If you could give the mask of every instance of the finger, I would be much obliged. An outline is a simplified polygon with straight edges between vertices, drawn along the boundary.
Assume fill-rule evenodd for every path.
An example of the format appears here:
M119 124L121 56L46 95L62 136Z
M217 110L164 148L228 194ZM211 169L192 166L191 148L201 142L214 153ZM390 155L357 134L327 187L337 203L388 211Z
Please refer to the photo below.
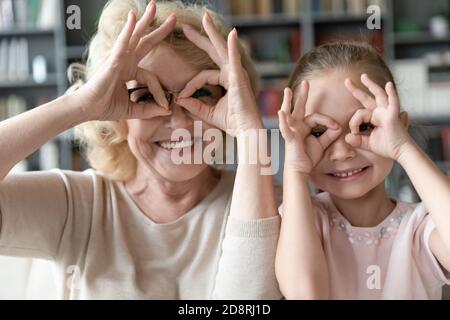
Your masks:
M359 134L354 134L350 133L345 136L345 141L350 145L353 147L358 148L369 150L369 138L368 136L364 136Z
M228 61L228 56L227 43L223 37L218 31L210 15L206 12L203 17L202 23L205 30L218 55L221 59L222 63L226 64Z
M177 100L177 104L181 106L194 115L203 120L209 123L213 123L213 112L214 108L204 103L197 99L193 98L180 98Z
M309 91L309 82L305 80L303 80L300 85L300 93L295 103L294 109L292 113L292 114L295 119L303 119L305 116L305 111L306 103L308 99Z
M388 96L388 99L389 105L391 109L397 115L399 114L400 110L400 103L397 92L396 91L393 83L392 82L388 82L386 85L386 92Z
M143 76L147 85L155 100L159 105L167 109L169 108L169 101L167 101L167 98L161 85L161 83L156 75L150 72L143 72Z
M209 39L208 38L203 36L197 31L192 27L186 24L184 25L183 26L183 31L186 37L199 48L206 52L210 57L218 66L222 66L223 64L221 59L216 50Z
M186 98L190 97L199 89L206 85L221 85L225 87L226 84L222 84L220 80L220 70L203 70L187 83L184 89L179 93L178 98Z
M232 74L232 75L236 76L238 81L242 81L242 73L241 54L239 48L239 44L237 35L237 31L234 27L233 30L229 33L228 38L228 55L229 63L231 68Z
M347 78L344 83L348 91L352 94L354 98L361 102L362 105L366 108L372 110L376 108L376 102L374 98L363 90L355 86L351 79Z
M155 17L156 11L156 5L154 1L155 0L151 0L148 4L144 13L140 20L137 22L136 27L130 41L130 45L129 48L130 50L134 50L147 29L153 22Z
M304 122L310 127L313 128L319 126L323 126L327 128L335 130L339 128L340 127L338 123L328 116L318 113L314 113L304 118Z
M126 117L128 119L149 119L154 118L160 116L168 116L172 114L172 111L160 107L156 107L155 105L147 103L144 104L140 103L132 103L128 113Z
M388 102L386 92L375 82L366 74L362 74L361 79L362 82L369 90L375 97L376 101L383 106L387 106Z
M139 61L144 57L157 45L161 42L172 32L176 25L176 16L173 12L160 27L155 30L149 34L141 38L138 44L136 49L136 53L138 61Z
M283 99L281 107L281 111L282 111L287 114L291 114L292 104L292 98L293 94L291 89L289 88L285 88L284 91Z
M350 120L349 122L349 126L351 133L356 134L360 133L360 129L359 129L361 124L370 122L372 117L372 113L370 110L366 109L358 109L354 114Z
M280 110L279 109L278 114L280 129L281 133L284 139L288 142L290 142L294 137L294 132L292 132L288 125L286 117L286 113L282 110Z
M128 13L127 21L124 27L121 31L114 46L113 51L113 56L117 57L122 55L123 54L128 50L129 46L130 39L133 33L136 23L136 16L134 12L135 11L130 10L129 15Z

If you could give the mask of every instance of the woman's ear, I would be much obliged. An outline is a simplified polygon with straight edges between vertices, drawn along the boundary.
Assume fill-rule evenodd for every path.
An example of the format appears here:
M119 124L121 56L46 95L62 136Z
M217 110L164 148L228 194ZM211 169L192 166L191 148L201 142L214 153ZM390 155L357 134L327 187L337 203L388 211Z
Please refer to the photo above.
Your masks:
M407 112L406 111L402 111L399 116L402 123L407 130L409 126L409 116Z

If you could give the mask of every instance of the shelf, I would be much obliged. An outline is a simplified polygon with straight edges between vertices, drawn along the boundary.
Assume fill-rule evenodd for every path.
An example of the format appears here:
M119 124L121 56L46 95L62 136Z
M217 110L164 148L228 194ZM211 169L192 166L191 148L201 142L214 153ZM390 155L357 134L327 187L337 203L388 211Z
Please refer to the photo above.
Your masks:
M55 29L43 29L29 28L26 28L22 29L4 29L0 30L0 37L5 37L32 36L50 36L54 35L55 31Z
M450 36L443 38L437 38L433 36L427 32L413 32L409 33L394 33L394 41L395 45L434 45L445 44L450 45Z
M289 77L295 66L295 64L293 63L288 63L266 62L257 62L256 64L256 68L261 77Z
M302 18L298 15L274 14L270 15L260 16L255 15L243 16L229 16L226 18L231 26L240 27L264 27L285 26L300 25Z
M321 14L314 14L313 17L313 21L316 23L326 24L339 23L358 23L365 22L369 16L363 15L339 14L331 14L323 13Z
M28 88L32 88L37 87L35 88L46 87L55 87L59 84L57 82L57 78L56 74L50 74L47 76L47 80L42 83L38 83L36 82L32 79L22 80L4 81L0 81L0 90L3 89L7 89Z

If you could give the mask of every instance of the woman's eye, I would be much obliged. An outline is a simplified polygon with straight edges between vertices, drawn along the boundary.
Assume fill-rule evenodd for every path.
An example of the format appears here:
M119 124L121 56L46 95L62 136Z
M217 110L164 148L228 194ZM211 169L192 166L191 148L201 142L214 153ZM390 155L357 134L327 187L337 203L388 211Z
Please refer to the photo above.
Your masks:
M138 103L143 102L153 102L154 100L154 98L152 94L150 93L148 93L138 97L136 102Z
M206 88L202 88L198 90L191 96L194 98L198 99L204 97L211 97L212 95L211 91Z
M359 131L362 132L366 132L371 130L375 128L374 127L371 123L364 123L359 126Z
M192 98L200 99L203 103L207 104L212 105L216 104L225 94L227 92L220 86L215 86L209 85L211 86L205 86L197 90L192 96Z

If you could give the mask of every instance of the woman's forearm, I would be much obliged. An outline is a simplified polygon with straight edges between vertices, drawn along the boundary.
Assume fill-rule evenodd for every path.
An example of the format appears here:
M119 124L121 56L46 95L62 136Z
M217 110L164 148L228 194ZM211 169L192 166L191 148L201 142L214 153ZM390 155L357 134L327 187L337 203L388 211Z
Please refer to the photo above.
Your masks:
M275 196L272 175L262 174L267 169L261 163L261 159L255 158L256 161L250 161L251 159L243 160L244 154L250 155L254 155L258 153L258 149L255 143L256 141L251 142L246 135L238 135L237 140L239 155L239 162L236 174L235 183L233 191L233 196L230 210L230 214L236 218L247 220L267 218L278 215L275 200ZM263 139L260 140L257 133L258 144L267 142Z
M420 197L429 211L439 233L447 248L450 252L450 181L424 152L412 140L404 149L399 158L398 161L404 169Z
M287 299L328 299L328 274L326 261L321 242L315 221L315 216L308 187L308 176L286 167L284 172L283 197L283 215L276 259L276 271L281 291Z
M77 103L77 99L72 95L66 95L14 117L0 122L0 181L2 181L13 167L19 162L24 159L37 150L44 144L59 134L87 120Z

